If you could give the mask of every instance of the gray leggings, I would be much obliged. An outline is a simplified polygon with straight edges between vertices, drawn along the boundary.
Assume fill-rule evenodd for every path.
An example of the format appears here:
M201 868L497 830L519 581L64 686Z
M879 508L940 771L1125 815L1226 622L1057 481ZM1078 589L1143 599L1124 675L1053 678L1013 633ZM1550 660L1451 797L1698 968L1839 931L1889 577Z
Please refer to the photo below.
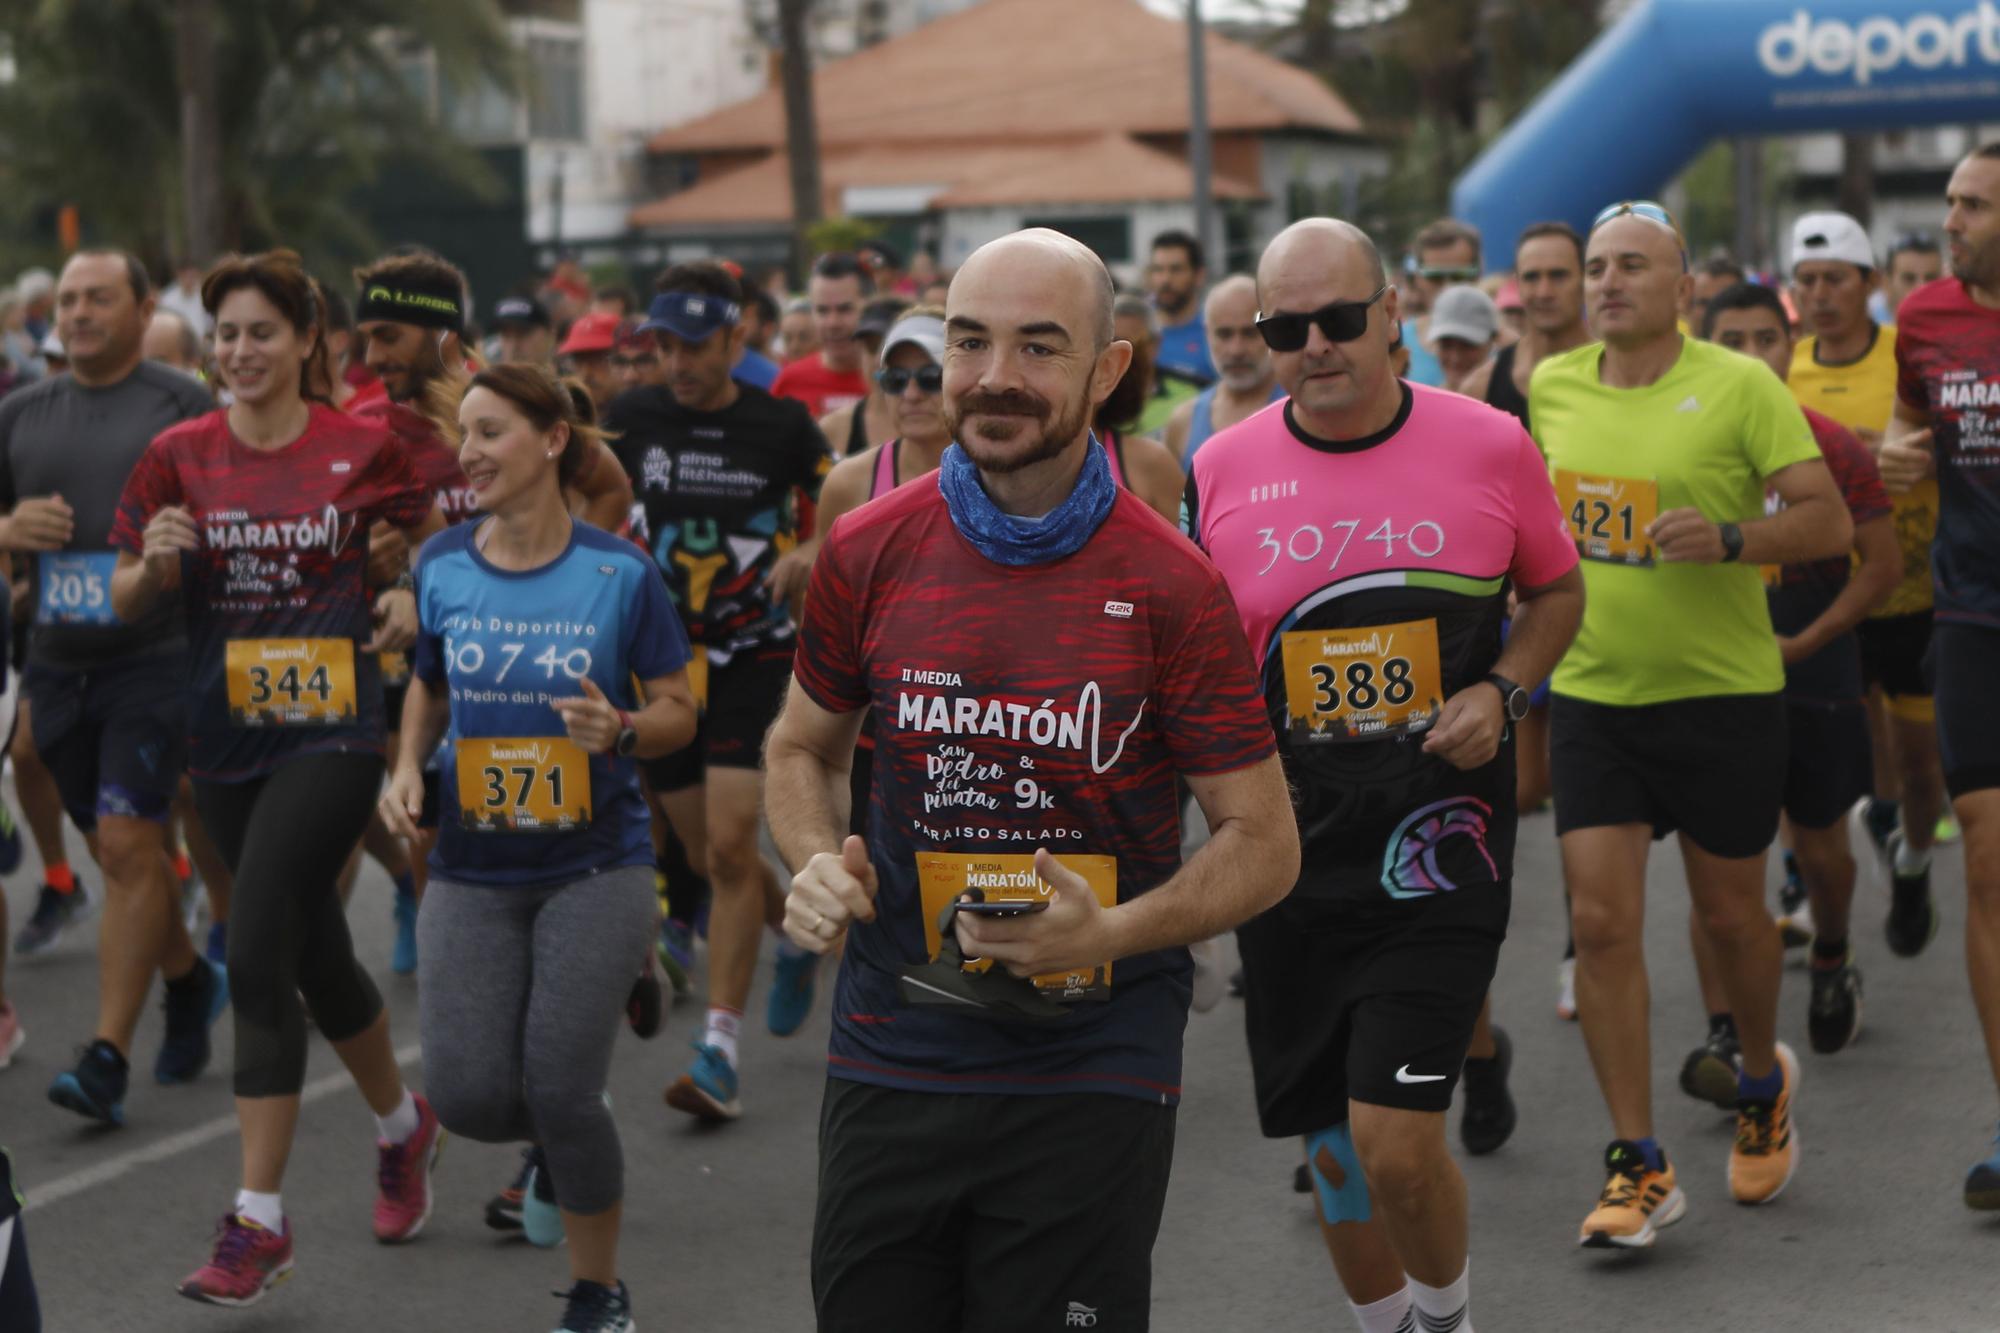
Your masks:
M570 1213L603 1213L622 1198L622 1150L605 1094L609 1063L627 998L643 967L658 916L651 865L616 869L577 881L545 887L474 886L432 877L419 913L420 1025L427 1096L443 1124L453 1132L483 1142L533 1141L543 1146L559 1205Z

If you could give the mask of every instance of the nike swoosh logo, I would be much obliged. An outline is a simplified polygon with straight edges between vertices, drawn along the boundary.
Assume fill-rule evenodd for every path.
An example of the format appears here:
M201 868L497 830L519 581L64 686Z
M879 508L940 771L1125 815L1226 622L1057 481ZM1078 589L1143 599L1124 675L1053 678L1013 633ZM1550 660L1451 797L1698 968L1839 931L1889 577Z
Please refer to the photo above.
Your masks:
M1447 1075L1414 1075L1409 1072L1408 1064L1396 1071L1395 1077L1398 1083L1405 1084L1413 1084L1434 1081L1443 1081Z

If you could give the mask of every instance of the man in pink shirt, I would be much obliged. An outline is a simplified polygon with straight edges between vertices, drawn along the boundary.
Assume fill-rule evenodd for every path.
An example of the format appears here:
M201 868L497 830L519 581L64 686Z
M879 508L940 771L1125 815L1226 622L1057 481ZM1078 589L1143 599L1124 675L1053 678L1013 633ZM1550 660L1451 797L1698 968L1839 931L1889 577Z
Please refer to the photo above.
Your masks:
M1195 458L1186 506L1190 532L1224 574L1243 620L1293 793L1305 867L1290 897L1239 929L1254 1079L1264 1133L1302 1136L1330 1252L1365 1333L1417 1326L1468 1331L1466 1186L1446 1148L1445 1118L1508 920L1516 819L1512 725L1572 639L1583 612L1578 561L1539 451L1516 419L1478 402L1401 381L1390 366L1399 313L1373 242L1351 224L1311 218L1281 232L1258 266L1259 327L1289 398L1216 435ZM1520 604L1504 649L1500 632L1510 580Z

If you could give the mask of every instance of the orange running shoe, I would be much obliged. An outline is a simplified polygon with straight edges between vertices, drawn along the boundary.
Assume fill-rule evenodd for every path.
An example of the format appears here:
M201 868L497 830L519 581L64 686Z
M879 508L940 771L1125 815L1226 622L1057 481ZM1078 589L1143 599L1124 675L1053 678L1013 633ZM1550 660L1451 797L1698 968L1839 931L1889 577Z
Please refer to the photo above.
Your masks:
M1663 1161L1662 1170L1648 1168L1642 1149L1630 1140L1615 1140L1606 1149L1606 1165L1609 1175L1596 1208L1583 1222L1579 1235L1579 1245L1588 1248L1640 1248L1653 1246L1658 1229L1679 1221L1686 1211L1686 1200L1676 1184L1673 1164Z
M1752 1205L1767 1203L1777 1198L1792 1178L1799 1157L1797 1136L1792 1121L1792 1107L1799 1081L1799 1068L1795 1055L1785 1043L1778 1042L1776 1051L1782 1075L1782 1088L1776 1098L1768 1102L1744 1101L1738 1105L1736 1137L1729 1164L1729 1182L1732 1195L1739 1204Z

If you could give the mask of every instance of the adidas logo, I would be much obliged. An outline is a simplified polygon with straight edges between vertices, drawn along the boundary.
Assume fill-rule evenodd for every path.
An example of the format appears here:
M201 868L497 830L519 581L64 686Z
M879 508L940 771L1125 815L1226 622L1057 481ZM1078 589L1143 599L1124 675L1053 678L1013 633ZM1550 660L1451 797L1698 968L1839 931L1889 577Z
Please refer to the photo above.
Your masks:
M1686 413L1699 411L1701 406L1698 400L1694 395L1690 395L1679 404L1676 410L1677 412Z

